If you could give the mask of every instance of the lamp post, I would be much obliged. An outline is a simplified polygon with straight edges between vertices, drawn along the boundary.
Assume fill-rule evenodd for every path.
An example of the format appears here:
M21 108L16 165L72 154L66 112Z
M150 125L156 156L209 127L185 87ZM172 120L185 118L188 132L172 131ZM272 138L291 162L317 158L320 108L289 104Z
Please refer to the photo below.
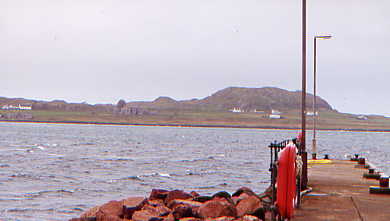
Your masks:
M307 187L308 180L307 173L307 163L306 140L306 24L306 11L307 9L306 4L306 0L302 0L302 56L302 89L301 106L302 104L301 111L301 140L300 149L299 151L301 155L303 164L302 167L302 176L300 181L300 185L299 185L301 190L305 190ZM298 204L299 206L300 200L300 196L299 194Z
M317 95L316 97L317 83L317 78L316 74L317 70L317 39L330 39L333 37L330 35L319 35L314 37L314 90L313 109L313 130L312 149L312 159L316 159L317 153L316 133L317 115L317 108L316 101Z

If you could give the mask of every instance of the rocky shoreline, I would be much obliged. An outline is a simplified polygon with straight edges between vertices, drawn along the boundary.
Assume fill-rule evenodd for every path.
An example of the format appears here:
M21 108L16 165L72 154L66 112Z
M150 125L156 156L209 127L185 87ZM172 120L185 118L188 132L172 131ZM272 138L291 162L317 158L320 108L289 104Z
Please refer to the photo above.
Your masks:
M270 200L270 192L268 188L265 192L259 195L255 193L249 188L243 187L231 195L227 192L223 191L217 193L211 196L200 196L197 192L193 191L189 193L181 190L175 190L171 191L160 189L153 189L148 197L131 197L117 201L114 200L100 206L93 207L84 213L78 218L74 218L69 221L127 221L131 220L136 221L200 221L204 220L213 221L256 221L265 220L267 204Z

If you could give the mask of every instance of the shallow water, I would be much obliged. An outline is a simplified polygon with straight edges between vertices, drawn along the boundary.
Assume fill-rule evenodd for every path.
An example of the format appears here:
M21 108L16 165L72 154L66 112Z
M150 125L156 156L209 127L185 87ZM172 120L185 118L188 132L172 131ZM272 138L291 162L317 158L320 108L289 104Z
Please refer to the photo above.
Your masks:
M194 190L203 194L211 194L221 190L233 191L242 186L247 186L258 192L264 190L269 184L269 152L267 145L272 141L295 137L299 131L291 130L276 130L209 128L157 127L92 125L12 123L0 123L0 219L9 220L65 220L78 216L86 209L114 199L121 199L130 196L147 196L153 188ZM346 154L361 153L368 157L369 161L380 167L388 174L390 173L390 133L347 132L339 131L319 131L318 142L319 153L327 153L336 158L343 159ZM310 132L307 139L311 141Z

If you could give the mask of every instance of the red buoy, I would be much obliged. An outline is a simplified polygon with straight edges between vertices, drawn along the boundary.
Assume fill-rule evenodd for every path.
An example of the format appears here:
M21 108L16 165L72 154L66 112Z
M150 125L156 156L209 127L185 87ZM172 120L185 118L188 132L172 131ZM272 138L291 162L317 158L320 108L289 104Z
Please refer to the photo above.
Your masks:
M292 218L294 211L294 201L296 193L296 170L295 166L296 156L296 148L293 144L289 144L288 146L283 149L280 153L278 162L277 187L277 204L280 215L285 218Z

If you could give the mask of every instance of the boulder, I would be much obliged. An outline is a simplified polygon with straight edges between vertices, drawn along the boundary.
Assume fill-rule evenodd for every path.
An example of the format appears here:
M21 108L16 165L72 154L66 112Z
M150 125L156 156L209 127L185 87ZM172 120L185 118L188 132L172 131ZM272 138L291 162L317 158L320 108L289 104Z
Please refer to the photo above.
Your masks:
M258 209L263 207L263 206L260 199L256 196L252 195L247 198L244 199L239 202L236 207L237 211L237 216L241 217L245 215L251 215Z
M257 196L252 190L246 187L240 187L232 196L233 203L237 205L240 201L247 198L251 196Z
M131 220L136 221L148 221L152 219L157 219L161 220L164 218L159 217L154 213L148 210L141 210L139 211L135 211L133 215Z
M211 198L213 197L207 196L197 196L199 197L195 197L194 196L193 201L202 202L202 203L206 202L213 199Z
M239 196L243 193L245 193L249 195L256 195L250 188L246 187L243 187L239 188L235 193L234 192L232 196L234 197L235 196Z
M199 206L203 205L203 203L195 201L190 200L185 200L177 199L173 200L168 204L169 209L170 208L173 208L178 205L184 205L188 206L192 208L201 207Z
M225 191L220 191L222 192L219 192L213 195L212 198L214 200L225 201L234 205L234 201L232 199L230 194Z
M167 216L167 215L172 211L168 208L163 204L158 204L155 206L149 204L145 204L142 209L142 210L146 210L157 217Z
M111 201L101 206L96 214L96 220L99 221L105 221L110 219L115 220L114 217L121 218L119 217L123 217L123 202L119 201Z
M265 220L265 217L266 209L263 207L258 209L252 214L252 216L256 216L257 217L261 220Z
M237 215L237 211L234 205L225 201L219 200L212 200L205 203L201 206L199 208L197 211L197 215L201 218L214 218L224 216L236 217Z
M161 206L165 206L164 200L158 199L154 199L156 200L148 200L147 199L146 204L154 207Z
M168 190L158 189L153 189L149 197L149 201L150 200L160 199L165 200L165 199L167 196L169 192Z
M175 207L172 212L172 214L176 221L182 218L189 217L193 217L195 215L192 208L186 205L180 204L176 206Z
M73 218L68 221L94 221L97 219L94 217L89 217L87 218Z
M174 191L170 191L167 195L165 199L165 204L168 205L172 200L179 199L192 199L193 197L192 195L181 190L172 190Z
M144 197L131 197L122 201L123 203L123 217L129 219L131 219L132 216L135 211L140 210L141 210L143 206L147 201Z
M191 194L193 198L200 196L200 194L195 191L191 191L190 194Z
M236 219L234 217L224 216L223 217L211 218L206 219L206 221L231 221Z
M168 216L164 217L164 220L162 221L175 221L175 219L172 213L171 212Z
M80 218L85 218L96 217L96 215L100 208L100 206L96 206L92 208L81 214Z
M104 214L105 215L103 215L96 217L96 221L123 221L123 219L122 219L117 216Z
M186 218L182 218L178 221L201 221L201 219L200 218L192 217L184 217Z
M242 217L241 216L240 221L259 221L259 218L255 216L250 215L246 215Z

